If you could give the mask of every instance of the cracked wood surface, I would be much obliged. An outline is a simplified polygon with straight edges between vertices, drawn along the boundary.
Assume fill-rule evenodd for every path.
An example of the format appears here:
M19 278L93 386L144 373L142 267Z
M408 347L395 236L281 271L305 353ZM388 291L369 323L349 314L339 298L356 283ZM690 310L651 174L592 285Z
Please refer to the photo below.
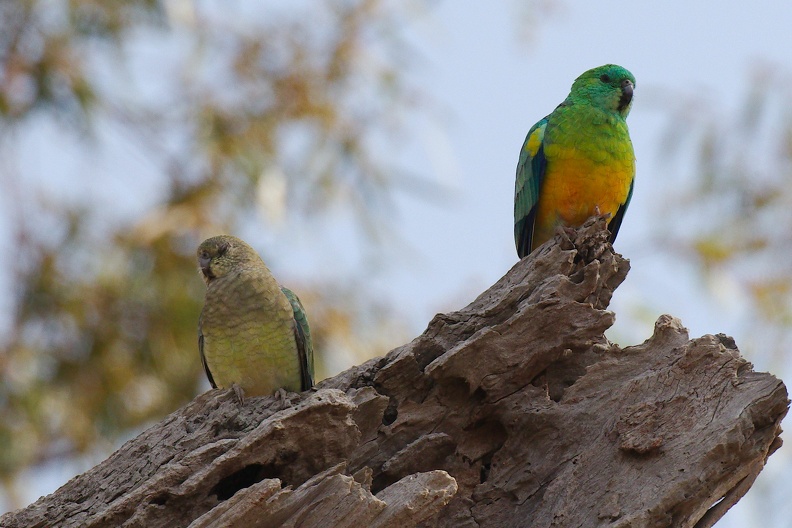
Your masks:
M701 528L711 526L745 494L771 454L780 446L780 422L789 407L784 383L769 374L754 372L728 336L710 334L691 341L678 319L662 315L646 343L622 349L603 336L615 317L606 309L615 288L625 279L630 264L609 247L601 218L576 231L566 231L518 264L472 303L458 312L437 315L421 336L385 356L352 368L296 397L290 407L270 397L249 399L240 407L232 391L210 390L126 444L106 460L30 506L0 517L0 526L8 528L64 526L192 527L229 526L272 527L510 527L665 526Z

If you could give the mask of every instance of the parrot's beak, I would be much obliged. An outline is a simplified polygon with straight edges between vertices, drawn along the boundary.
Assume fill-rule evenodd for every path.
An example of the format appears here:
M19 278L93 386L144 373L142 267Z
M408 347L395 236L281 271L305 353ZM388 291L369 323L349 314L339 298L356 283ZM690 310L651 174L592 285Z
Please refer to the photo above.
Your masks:
M208 257L199 257L199 267L201 272L205 279L210 279L214 278L211 272L210 267L210 263L211 259Z
M633 83L629 79L625 79L622 83L621 87L622 93L619 102L619 107L618 107L620 111L628 107L631 102L633 97L634 87Z
M625 79L622 83L622 91L624 95L629 97L631 98L633 94L634 86L632 82L628 79Z

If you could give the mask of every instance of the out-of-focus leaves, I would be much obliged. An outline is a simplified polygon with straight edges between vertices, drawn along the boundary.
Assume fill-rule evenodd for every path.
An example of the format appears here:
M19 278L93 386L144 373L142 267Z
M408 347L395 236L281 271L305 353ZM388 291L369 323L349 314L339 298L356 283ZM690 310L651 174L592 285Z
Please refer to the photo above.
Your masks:
M792 93L789 80L790 73L774 67L766 66L757 70L749 81L749 89L741 109L732 115L718 114L704 106L682 101L669 124L669 137L675 137L670 143L693 145L691 153L697 161L697 170L683 179L669 175L668 200L663 206L663 224L671 231L666 246L674 248L681 257L694 260L706 277L727 274L734 283L742 285L742 291L752 304L746 312L757 315L751 324L754 328L773 327L766 335L789 334L792 330L792 265L792 184Z
M726 318L724 330L737 336L742 353L757 365L757 370L768 370L785 381L790 378L789 343L792 338L792 169L792 73L782 65L760 64L755 70L741 76L735 69L719 80L726 83L740 78L746 87L744 96L733 109L712 95L717 91L697 88L690 93L679 93L670 85L664 87L662 109L667 116L667 127L658 151L662 162L655 174L662 179L663 200L655 202L653 223L656 237L651 250L661 258L670 256L698 273L699 282L710 294L705 302L696 301L696 306L722 306L717 315ZM783 477L788 471L788 454L780 449L743 501L743 518L732 516L732 526L748 525L753 518L756 526L786 526L788 519L783 510L789 493ZM656 309L652 314L646 322L650 324L656 317ZM689 296L699 296L701 291L692 291ZM689 277L682 277L682 283L687 285Z
M156 0L136 0L124 2L109 0L73 0L66 2L45 2L38 0L11 0L0 3L0 58L2 65L0 76L0 113L6 122L27 118L35 110L58 113L62 117L88 118L96 99L95 87L86 68L86 58L83 52L85 39L94 38L117 41L123 37L125 32L136 24L161 19L162 12Z
M22 468L87 452L168 413L195 395L204 380L197 354L196 327L204 290L195 270L194 249L204 236L255 225L264 233L280 222L320 224L336 210L354 210L363 233L377 225L399 177L380 148L391 147L403 113L421 100L401 79L408 48L399 36L409 9L384 0L325 0L285 6L280 2L246 3L135 0L19 0L0 3L0 137L6 153L14 153L14 142L39 134L43 123L58 122L58 133L78 137L78 156L87 160L106 147L105 136L122 141L153 166L159 180L144 193L138 175L121 166L111 174L86 171L70 184L87 192L71 194L59 174L31 179L23 166L2 175L10 195L3 223L12 261L8 265L13 309L0 353L0 479L9 484ZM385 351L390 337L401 332L388 307L368 298L355 283L341 288L310 281L296 290L306 306L317 343L319 367L328 364L327 350L344 350L354 362ZM142 213L130 219L103 203L99 191L109 184L122 184Z

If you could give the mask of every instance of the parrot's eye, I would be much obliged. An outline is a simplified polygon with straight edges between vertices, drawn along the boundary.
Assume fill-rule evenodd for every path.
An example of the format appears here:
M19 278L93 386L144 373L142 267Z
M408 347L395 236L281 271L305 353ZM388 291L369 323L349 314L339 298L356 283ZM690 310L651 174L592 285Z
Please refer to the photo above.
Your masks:
M600 80L605 83L609 83L611 80L610 76L606 74L602 74L600 77Z

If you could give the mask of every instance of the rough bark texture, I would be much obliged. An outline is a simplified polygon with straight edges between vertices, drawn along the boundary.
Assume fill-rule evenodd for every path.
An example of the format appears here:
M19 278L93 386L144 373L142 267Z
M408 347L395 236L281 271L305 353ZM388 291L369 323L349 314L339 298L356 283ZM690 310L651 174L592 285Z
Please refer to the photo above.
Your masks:
M601 219L556 237L555 241L518 263L508 274L462 311L435 316L422 336L386 355L351 369L294 398L290 407L272 398L250 399L240 406L231 391L209 391L126 444L105 461L27 508L2 516L0 525L7 528L64 526L197 527L221 526L368 527L653 526L710 527L746 492L772 452L781 445L779 423L789 407L785 386L772 375L754 372L729 337L708 335L691 340L678 320L664 315L657 321L654 335L641 345L621 349L602 336L615 317L605 310L615 289L626 277L629 263L610 249Z

